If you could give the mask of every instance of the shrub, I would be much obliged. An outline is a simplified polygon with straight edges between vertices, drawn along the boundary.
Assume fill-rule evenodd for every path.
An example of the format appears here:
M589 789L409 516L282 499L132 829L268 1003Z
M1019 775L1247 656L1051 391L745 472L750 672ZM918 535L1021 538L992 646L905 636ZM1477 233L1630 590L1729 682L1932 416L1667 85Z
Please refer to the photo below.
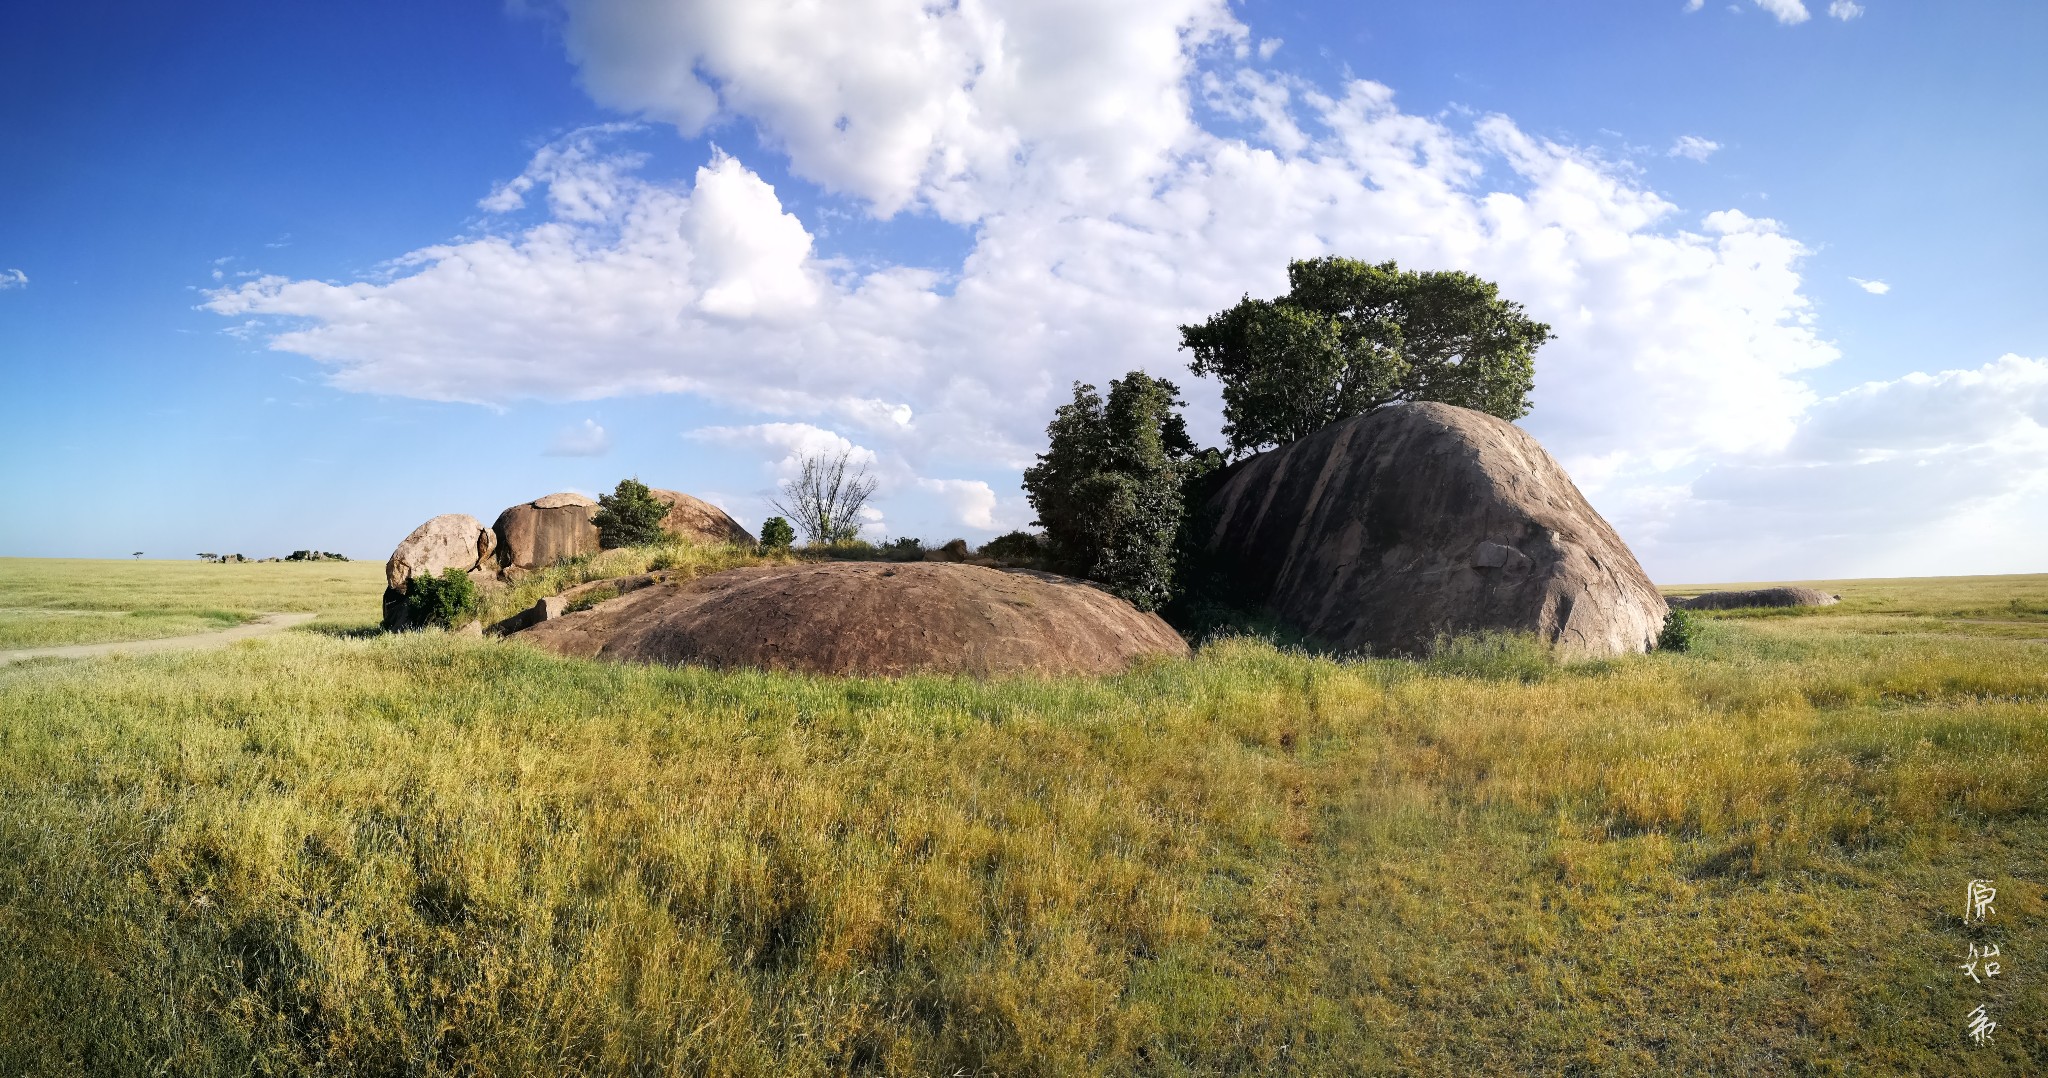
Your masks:
M981 556L1012 566L1037 566L1045 563L1048 559L1047 545L1043 536L1032 532L1017 530L997 537L982 545L976 552Z
M892 561L918 561L924 556L925 548L921 540L916 537L900 537L884 543L880 548L881 555Z
M1089 385L1075 383L1073 402L1060 407L1048 428L1049 447L1024 474L1024 484L1056 564L1065 571L1097 581L1141 610L1153 610L1174 598L1177 543L1185 513L1183 485L1204 459L1188 436L1173 383L1136 371L1111 382L1106 398Z
M763 551L787 550L793 544L795 536L794 527L782 516L773 516L764 521L760 533L760 546Z
M1700 629L1700 620L1685 609L1673 608L1668 613L1657 641L1657 649L1683 653L1691 650L1697 640Z
M647 486L635 479L624 479L619 482L613 494L599 496L600 509L592 518L599 531L601 546L605 548L645 545L660 542L664 537L662 526L669 510L668 504L655 496Z
M480 596L473 581L461 569L444 569L440 577L422 576L410 580L406 594L408 623L415 626L438 626L444 628L456 628L476 619L481 608Z

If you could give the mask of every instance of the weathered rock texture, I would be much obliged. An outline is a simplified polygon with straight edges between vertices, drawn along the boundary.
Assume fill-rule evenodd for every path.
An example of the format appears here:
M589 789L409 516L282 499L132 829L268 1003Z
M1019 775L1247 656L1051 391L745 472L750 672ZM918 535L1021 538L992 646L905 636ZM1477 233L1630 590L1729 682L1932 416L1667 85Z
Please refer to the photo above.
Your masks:
M443 514L422 524L401 541L387 561L387 586L383 600L384 625L394 629L404 627L404 596L409 582L417 576L437 576L449 567L469 573L490 562L497 543L494 533L468 514Z
M746 567L683 582L661 580L585 610L539 621L513 637L568 656L635 662L878 676L937 673L983 676L1025 673L1052 675L1115 673L1146 655L1186 655L1186 643L1162 620L1085 583L1044 574L947 563L839 563Z
M662 523L664 530L683 538L702 543L717 544L730 543L751 546L758 545L756 537L717 507L685 493L657 488L651 490L653 496L668 503L670 508Z
M598 506L594 500L575 493L556 493L505 510L497 519L492 529L497 536L499 565L508 569L532 569L550 566L561 560L595 552L600 549L599 532L592 520Z
M1751 590L1709 592L1684 600L1676 600L1670 605L1687 609L1710 610L1762 607L1801 607L1834 605L1840 597L1814 589L1799 587L1773 587Z
M1534 631L1570 655L1597 656L1644 651L1654 644L1668 608L1629 550L1544 449L1515 425L1479 412L1440 404L1410 404L1381 408L1233 466L1204 508L1211 526L1207 547L1239 596L1329 647L1385 654L1426 652L1436 636L1485 630Z

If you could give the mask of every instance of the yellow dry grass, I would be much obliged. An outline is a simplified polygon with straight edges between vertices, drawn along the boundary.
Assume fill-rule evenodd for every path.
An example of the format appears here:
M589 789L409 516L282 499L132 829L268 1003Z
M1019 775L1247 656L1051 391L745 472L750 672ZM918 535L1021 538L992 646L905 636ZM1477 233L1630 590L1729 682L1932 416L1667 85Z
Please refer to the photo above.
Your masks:
M2048 1068L2048 893L2048 644L1940 629L1997 598L1979 582L1955 596L1930 583L1891 611L1707 620L1697 651L1560 668L1526 639L1465 640L1430 662L1334 662L1239 639L1103 680L842 680L595 665L443 633L361 637L290 633L217 652L0 668L0 1074L724 1074L2041 1073ZM2005 975L1977 987L1954 969L1967 944L1992 942L2009 957ZM1997 882L1996 916L1964 925L1963 886L1973 877ZM1987 1047L1964 1041L1963 1016L1982 1001L2001 1025ZM2043 597L2036 577L2009 587L2023 605Z

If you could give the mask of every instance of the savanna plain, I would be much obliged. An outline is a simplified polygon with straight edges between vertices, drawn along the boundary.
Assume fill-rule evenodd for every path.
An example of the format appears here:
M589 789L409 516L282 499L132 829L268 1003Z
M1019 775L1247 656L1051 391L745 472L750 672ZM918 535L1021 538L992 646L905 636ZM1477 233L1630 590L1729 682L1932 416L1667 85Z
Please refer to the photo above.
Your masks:
M1235 636L1107 680L853 680L595 664L463 634L377 632L381 565L0 561L0 649L201 631L281 610L319 613L309 625L216 650L0 665L0 1075L1087 1074L2041 1074L2048 1060L2048 576L1824 582L1842 604L1804 612L1706 614L1692 650L1575 665L1513 636L1448 641L1431 660L1334 658ZM746 560L742 551L621 552L532 581L529 594L655 563L709 570ZM1998 945L2002 973L1978 984L1958 970L1969 947ZM1966 923L1965 888L1973 878L1996 885L1995 913ZM1999 1027L1982 1047L1963 1036L1979 1003Z

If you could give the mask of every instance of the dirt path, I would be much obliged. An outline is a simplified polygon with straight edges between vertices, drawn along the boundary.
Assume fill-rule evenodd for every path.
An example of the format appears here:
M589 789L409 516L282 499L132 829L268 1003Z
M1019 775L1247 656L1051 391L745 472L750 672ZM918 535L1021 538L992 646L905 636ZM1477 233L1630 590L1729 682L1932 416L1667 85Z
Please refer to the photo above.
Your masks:
M156 639L0 651L0 665L36 658L86 658L118 654L141 654L155 652L217 648L242 640L270 634L302 624L318 616L312 613L277 613L262 616L251 622L225 630Z

